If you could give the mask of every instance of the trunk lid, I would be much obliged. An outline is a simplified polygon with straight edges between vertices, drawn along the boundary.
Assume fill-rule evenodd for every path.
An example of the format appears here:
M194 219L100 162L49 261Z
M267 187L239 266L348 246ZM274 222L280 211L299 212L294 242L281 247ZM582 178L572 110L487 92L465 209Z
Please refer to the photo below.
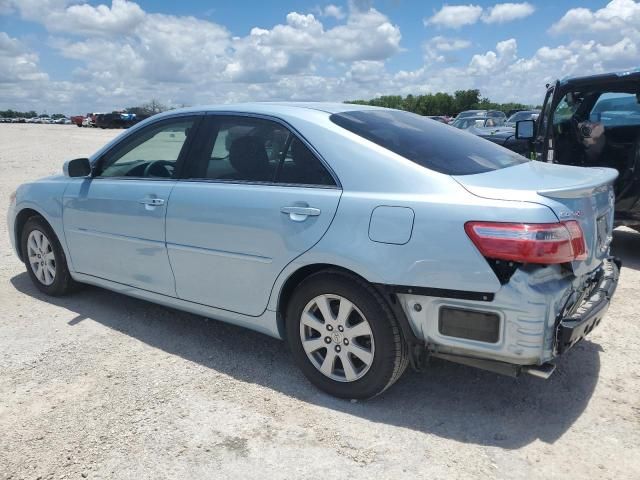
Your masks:
M452 177L472 194L485 198L502 200L532 202L544 205L551 209L560 221L577 220L584 232L588 253L586 260L573 262L574 273L578 276L591 272L608 256L613 227L614 201L613 183L618 174L617 170L606 168L585 168L531 161L515 166L480 174L457 176Z

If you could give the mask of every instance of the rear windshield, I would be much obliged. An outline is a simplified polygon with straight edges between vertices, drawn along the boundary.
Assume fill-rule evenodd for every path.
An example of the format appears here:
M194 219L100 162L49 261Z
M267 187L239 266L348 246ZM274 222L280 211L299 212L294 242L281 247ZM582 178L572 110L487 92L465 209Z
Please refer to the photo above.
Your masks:
M497 145L451 126L408 112L393 110L367 110L344 112L331 115L330 119L336 124L403 157L431 170L450 175L464 175L488 172L527 162L526 158Z

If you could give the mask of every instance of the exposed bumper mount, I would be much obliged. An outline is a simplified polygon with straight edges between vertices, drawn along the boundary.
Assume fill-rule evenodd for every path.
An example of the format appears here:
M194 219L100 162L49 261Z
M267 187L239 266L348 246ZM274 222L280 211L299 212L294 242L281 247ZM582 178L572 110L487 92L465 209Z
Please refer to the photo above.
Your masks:
M559 321L557 332L557 353L561 354L570 348L586 336L599 324L606 313L617 286L621 264L619 259L611 257L604 261L601 273L590 292L580 304L573 308L571 313Z

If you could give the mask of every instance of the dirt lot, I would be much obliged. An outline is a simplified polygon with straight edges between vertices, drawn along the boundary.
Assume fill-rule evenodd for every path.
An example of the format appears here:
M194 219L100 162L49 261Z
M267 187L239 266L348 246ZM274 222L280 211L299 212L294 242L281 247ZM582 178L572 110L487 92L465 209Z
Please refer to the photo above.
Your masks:
M614 250L625 262L617 295L604 324L560 361L558 370L548 382L530 377L511 379L435 360L426 374L408 372L389 392L369 402L351 403L329 397L312 388L294 366L283 343L254 333L91 287L70 297L55 299L44 297L33 286L9 245L4 221L0 233L0 479L39 478L346 478L421 478L438 479L498 478L531 479L569 478L640 479L640 315L636 302L640 296L640 235L625 229L615 232ZM44 125L0 125L0 207L5 210L11 190L24 181L59 172L63 160L91 153L119 132Z

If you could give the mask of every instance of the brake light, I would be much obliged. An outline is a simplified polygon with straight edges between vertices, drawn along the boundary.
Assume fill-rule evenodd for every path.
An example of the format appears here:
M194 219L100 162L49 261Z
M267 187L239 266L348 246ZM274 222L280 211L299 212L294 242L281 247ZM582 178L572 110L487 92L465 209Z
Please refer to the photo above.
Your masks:
M576 260L584 260L587 256L587 250L583 232L578 222L573 220L564 222L532 224L519 223L479 222L474 221L465 223L465 230L472 241L484 256L488 258L513 261L523 263L548 264L556 264L570 262Z

